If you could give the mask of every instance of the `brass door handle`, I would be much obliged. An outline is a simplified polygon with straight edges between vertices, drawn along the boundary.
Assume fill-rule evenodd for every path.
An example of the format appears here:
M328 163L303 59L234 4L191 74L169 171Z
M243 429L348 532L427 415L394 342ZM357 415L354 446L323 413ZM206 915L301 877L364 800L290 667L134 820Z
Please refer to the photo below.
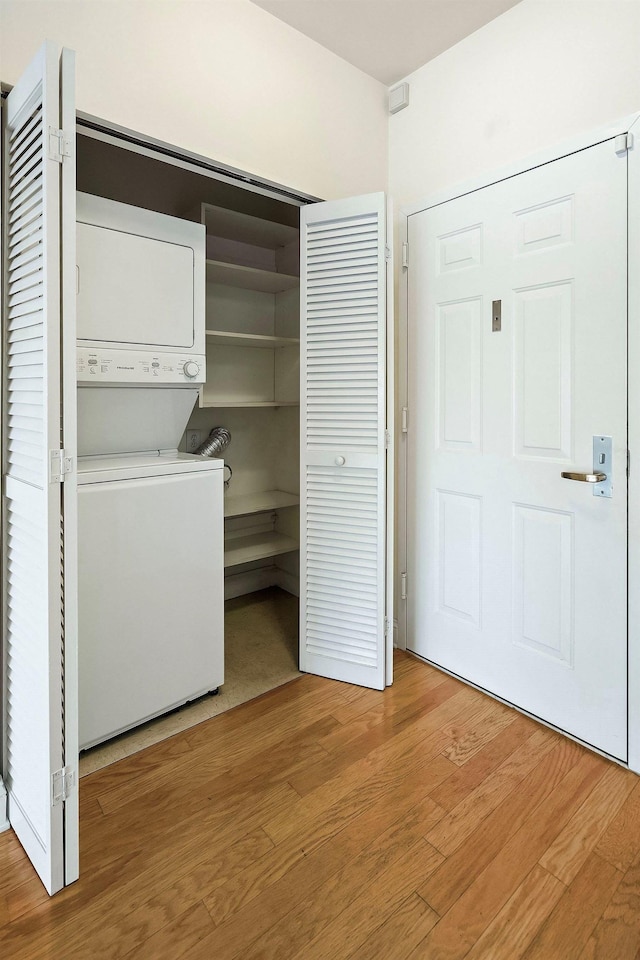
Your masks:
M607 475L601 472L591 473L562 472L561 477L565 479L582 482L591 483L599 483L604 481L607 479Z

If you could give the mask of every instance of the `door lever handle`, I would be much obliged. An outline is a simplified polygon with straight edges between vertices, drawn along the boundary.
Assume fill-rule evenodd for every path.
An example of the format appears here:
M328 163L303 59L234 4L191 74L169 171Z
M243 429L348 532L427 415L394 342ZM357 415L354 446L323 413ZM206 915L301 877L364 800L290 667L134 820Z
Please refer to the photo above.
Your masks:
M582 482L591 483L599 483L604 481L607 479L607 475L601 472L589 473L562 472L561 477L565 479Z

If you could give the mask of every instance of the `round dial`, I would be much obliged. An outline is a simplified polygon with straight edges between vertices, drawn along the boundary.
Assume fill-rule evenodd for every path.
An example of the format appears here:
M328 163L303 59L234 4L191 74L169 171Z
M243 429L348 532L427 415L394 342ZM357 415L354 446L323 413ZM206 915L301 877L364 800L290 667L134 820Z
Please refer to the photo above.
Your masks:
M199 375L200 371L200 366L196 361L190 360L184 363L183 370L184 375L189 378L193 379Z

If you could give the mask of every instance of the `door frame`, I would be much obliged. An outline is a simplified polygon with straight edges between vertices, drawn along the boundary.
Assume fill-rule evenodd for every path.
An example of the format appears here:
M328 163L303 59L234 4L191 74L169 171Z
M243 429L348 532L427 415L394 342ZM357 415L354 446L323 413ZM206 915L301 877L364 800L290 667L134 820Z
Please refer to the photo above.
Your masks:
M402 207L399 214L399 238L402 245L408 242L409 217L603 142L627 134L628 206L627 214L628 232L627 266L628 286L628 370L640 370L640 271L636 268L640 261L640 114L636 113L506 166L429 195L425 200ZM628 483L628 641L628 763L623 765L640 774L640 376L628 379L628 447L631 467ZM396 592L398 607L398 647L407 648L407 608L402 596L402 573L406 574L407 592L412 591L411 571L407 569L408 550L407 485L408 474L407 437L400 422L397 432L398 487L397 494L397 552L398 558ZM408 383L409 361L408 273L412 257L409 249L409 266L405 265L402 256L398 284L399 306L398 315L398 413L408 406ZM408 430L411 431L411 410L408 410Z

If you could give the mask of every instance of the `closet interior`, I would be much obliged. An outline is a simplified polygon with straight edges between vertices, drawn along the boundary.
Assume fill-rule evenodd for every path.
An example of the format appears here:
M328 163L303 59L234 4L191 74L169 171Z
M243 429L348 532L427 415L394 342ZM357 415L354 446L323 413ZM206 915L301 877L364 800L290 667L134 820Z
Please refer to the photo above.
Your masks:
M280 200L257 190L206 175L77 130L77 187L79 191L206 225L206 378L179 447L183 452L194 453L215 426L228 429L232 439L223 454L225 465L224 522L225 606L230 606L233 619L225 644L236 641L245 597L249 615L246 628L268 637L270 631L288 631L294 670L297 666L297 613L292 609L299 592L299 343L299 201L285 197ZM264 606L264 623L255 628ZM271 587L271 594L257 594Z

